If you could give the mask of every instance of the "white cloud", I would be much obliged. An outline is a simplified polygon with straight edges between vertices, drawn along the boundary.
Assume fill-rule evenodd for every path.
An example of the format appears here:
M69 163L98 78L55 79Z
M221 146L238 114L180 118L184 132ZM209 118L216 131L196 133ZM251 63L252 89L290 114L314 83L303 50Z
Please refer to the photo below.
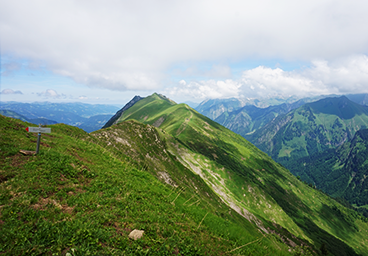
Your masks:
M0 11L0 28L2 53L11 54L43 65L54 72L72 78L76 81L94 87L100 87L115 90L150 90L160 88L170 67L179 63L187 63L208 62L220 63L224 60L243 60L247 58L277 58L287 60L300 60L309 61L313 59L331 60L338 57L365 52L368 44L368 36L366 32L368 2L364 0L347 1L343 0L306 0L297 1L293 0L277 1L270 0L248 1L233 0L223 1L196 0L180 1L122 1L118 0L100 1L80 1L15 0L2 1ZM269 72L271 76L279 77L277 84L283 83L289 88L298 78L279 71L265 70L258 72ZM213 71L203 75L218 79L218 75L228 78L229 72L226 66L214 65ZM255 75L255 70L248 74L252 80ZM308 87L302 80L303 89Z
M257 98L277 96L283 95L288 96L296 95L301 96L306 96L328 94L368 93L368 57L365 55L347 57L330 62L318 60L312 62L312 66L303 70L289 71L285 71L279 68L272 68L261 66L243 72L241 78L237 80L210 80L198 82L180 83L180 85L170 89L166 92L171 96L180 95L184 95L190 98L200 99L213 98L244 97L253 97Z
M313 67L304 71L303 75L312 79L322 81L330 91L331 90L336 91L340 93L347 93L368 92L368 57L365 55L356 55L354 56L350 56L347 58L341 58L332 62L322 61L321 60L313 62Z
M21 91L17 90L15 91L11 89L3 89L0 93L1 94L23 94Z
M176 76L185 77L203 77L215 79L217 78L220 79L228 78L232 76L231 72L231 68L227 65L215 65L210 66L210 68L206 67L202 67L199 65L195 65L193 64L188 67L187 67L183 70L178 68L173 71L173 72Z
M55 90L51 89L47 89L47 90L43 92L37 93L38 96L46 98L63 99L64 99L68 97L64 94L58 94Z
M241 86L239 82L228 79L228 80L222 81L220 80L218 81L212 80L195 82L195 81L188 83L183 82L183 80L179 82L179 86L167 89L163 92L170 97L174 97L177 95L190 99L199 99L201 100L209 98L225 98L236 97L239 95Z
M314 80L310 77L306 76L294 71L290 72L284 71L278 67L274 69L261 66L254 69L244 71L241 79L242 91L246 96L257 97L279 95L307 95L312 93L317 94L325 94L329 92L325 85L318 80Z

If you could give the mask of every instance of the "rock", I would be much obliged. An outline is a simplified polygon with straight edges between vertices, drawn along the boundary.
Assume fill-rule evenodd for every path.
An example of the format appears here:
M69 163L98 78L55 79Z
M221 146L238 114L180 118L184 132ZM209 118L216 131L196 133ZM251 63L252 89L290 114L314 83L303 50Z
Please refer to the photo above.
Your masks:
M129 234L129 238L136 240L142 238L144 232L143 230L139 230L135 229Z
M36 153L36 151L30 151L24 150L20 150L20 154L21 153L24 155L35 155Z

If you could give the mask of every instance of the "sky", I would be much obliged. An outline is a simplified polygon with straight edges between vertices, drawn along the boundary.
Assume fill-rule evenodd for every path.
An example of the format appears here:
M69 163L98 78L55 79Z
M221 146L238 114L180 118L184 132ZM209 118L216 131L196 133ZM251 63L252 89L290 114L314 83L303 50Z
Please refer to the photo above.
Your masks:
M177 102L199 102L211 98L244 97L248 98L289 97L293 96L302 97L331 94L368 93L368 1L364 0L278 0L228 0L224 1L188 0L149 0L145 1L105 0L32 0L0 0L0 42L1 64L0 101L33 102L37 101L98 103L105 104L124 104L136 95L146 96L155 92L163 94Z

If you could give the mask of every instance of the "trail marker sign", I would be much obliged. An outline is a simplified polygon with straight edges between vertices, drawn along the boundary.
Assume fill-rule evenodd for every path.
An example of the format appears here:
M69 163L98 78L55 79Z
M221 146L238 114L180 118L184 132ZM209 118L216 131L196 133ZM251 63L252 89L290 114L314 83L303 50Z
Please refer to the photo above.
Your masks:
M28 127L27 126L26 131L30 132L39 133L51 133L51 128L35 127Z
M38 133L37 146L36 150L36 154L40 153L39 152L40 141L41 137L41 133L51 133L51 128L47 128L41 127L41 125L38 126L40 127L27 127L26 130L27 132L31 132Z

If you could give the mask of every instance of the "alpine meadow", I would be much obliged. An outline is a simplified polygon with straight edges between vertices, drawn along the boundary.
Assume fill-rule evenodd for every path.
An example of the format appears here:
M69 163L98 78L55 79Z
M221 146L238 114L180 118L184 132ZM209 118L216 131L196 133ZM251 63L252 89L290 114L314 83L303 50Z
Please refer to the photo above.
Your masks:
M63 124L50 125L52 133L42 134L40 154L28 156L20 154L20 150L34 150L38 134L28 133L25 129L30 123L0 115L0 253L6 255L173 255L368 255L368 220L353 209L345 207L325 193L300 181L286 169L242 137L206 117L184 104L177 104L159 93L143 98L137 98L116 114L103 129L88 133L76 127ZM145 231L141 239L130 239L128 235L134 229Z

